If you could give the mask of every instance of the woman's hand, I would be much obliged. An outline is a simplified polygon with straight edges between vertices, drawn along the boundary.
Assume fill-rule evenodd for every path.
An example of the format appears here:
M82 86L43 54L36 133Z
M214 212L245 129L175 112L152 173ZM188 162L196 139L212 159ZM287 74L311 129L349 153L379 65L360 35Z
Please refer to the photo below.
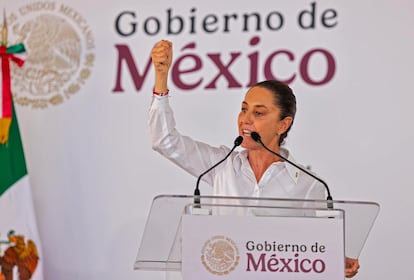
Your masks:
M346 278L351 278L355 276L357 274L360 267L358 259L354 259L346 257L345 264L345 274Z
M152 61L155 71L155 85L154 90L157 92L166 92L168 89L167 81L168 83L168 73L172 63L172 42L166 40L162 40L156 44L153 48L151 54Z

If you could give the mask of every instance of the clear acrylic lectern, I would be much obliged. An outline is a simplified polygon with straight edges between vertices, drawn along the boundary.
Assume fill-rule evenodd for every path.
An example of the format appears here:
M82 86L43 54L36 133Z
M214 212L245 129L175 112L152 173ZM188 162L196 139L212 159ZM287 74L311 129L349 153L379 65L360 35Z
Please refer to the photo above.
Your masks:
M154 198L143 235L136 260L134 264L134 269L139 270L164 271L181 271L181 219L184 214L213 215L260 216L303 216L332 218L339 217L344 219L345 256L352 258L358 258L378 214L380 208L378 204L373 202L347 201L306 200L240 197L200 196L201 204L195 204L194 196L178 195L161 195ZM339 216L338 212L344 213Z

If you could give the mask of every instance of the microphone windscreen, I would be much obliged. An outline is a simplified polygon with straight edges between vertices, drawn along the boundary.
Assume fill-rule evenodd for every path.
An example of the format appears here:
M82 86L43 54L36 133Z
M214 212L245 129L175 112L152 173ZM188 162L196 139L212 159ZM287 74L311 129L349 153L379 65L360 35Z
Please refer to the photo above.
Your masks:
M241 144L243 141L243 137L241 136L239 136L235 139L234 144L236 146L242 145Z
M259 142L261 141L261 139L260 135L256 132L251 132L251 136L254 141Z

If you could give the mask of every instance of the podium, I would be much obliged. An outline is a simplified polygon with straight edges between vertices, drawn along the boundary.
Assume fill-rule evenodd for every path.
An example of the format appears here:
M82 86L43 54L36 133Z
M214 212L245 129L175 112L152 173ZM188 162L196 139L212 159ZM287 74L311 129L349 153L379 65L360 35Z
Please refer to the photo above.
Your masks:
M380 208L377 203L360 201L340 201L239 197L211 196L199 196L200 203L195 203L195 197L184 195L159 195L153 200L134 266L135 270L164 271L182 271L183 275L198 275L196 278L191 276L183 279L339 279L344 279L344 257L358 258L372 228Z

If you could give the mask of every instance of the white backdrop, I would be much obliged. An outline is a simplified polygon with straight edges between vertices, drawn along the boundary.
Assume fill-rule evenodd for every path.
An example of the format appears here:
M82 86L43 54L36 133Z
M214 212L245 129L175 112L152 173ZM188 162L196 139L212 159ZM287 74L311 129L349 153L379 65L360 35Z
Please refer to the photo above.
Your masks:
M275 56L271 65L272 73L283 79L296 75L291 85L298 98L298 112L294 127L287 140L287 147L292 150L298 162L308 165L328 182L335 199L376 201L381 204L381 212L360 259L362 268L356 279L407 279L411 273L414 227L413 223L411 163L414 135L411 122L414 117L412 85L414 4L409 0L317 1L189 1L129 1L82 1L74 0L65 2L16 0L2 2L9 16L9 38L16 41L24 37L28 53L24 76L14 69L15 83L23 81L32 83L38 76L42 85L53 85L46 76L56 70L69 76L69 81L59 77L61 83L45 89L14 87L18 101L16 105L31 179L43 248L46 279L155 279L157 273L137 272L132 269L152 199L156 194L167 193L191 194L196 180L151 150L147 129L147 117L153 82L153 70L143 75L152 45L164 38L173 41L175 61L187 54L195 54L203 63L200 71L179 76L185 84L193 84L202 78L201 84L192 90L182 90L175 80L170 82L171 98L180 132L215 145L231 145L237 134L236 119L250 76L253 53L258 55L258 80L264 79L265 60L275 51L284 50L293 55L292 61L284 55ZM312 49L324 49L334 57L335 75L323 85L309 85L298 72L303 56ZM215 89L204 89L219 71L208 55L219 54L223 64L230 62L230 53L240 53L229 70L241 86L228 89L228 82L222 75L215 85ZM126 63L122 62L121 91L115 93L120 44L129 50L140 75L145 76L139 89L135 87ZM310 59L308 71L312 79L322 81L327 70L326 62L319 52ZM315 8L315 27L308 29L301 28L297 20L301 11L310 9ZM168 10L172 18L180 16L185 24L181 34L167 34ZM242 16L255 11L262 18L260 31L251 22L248 31L243 31ZM67 24L57 29L57 22L50 18L47 25L22 27L26 23L42 19L42 15L55 16ZM58 104L43 102L65 91L69 91ZM285 19L279 30L269 30L264 19L270 14L270 27L277 27L281 16ZM180 20L172 20L170 27L178 33ZM118 30L131 35L123 36L117 31L116 19L123 12ZM238 19L230 18L226 32L225 15L238 14ZM189 60L178 69L195 66ZM303 23L309 25L309 13L304 14ZM195 43L195 48L182 50L188 43ZM87 54L94 57L92 64L87 64ZM203 186L202 194L209 193L208 186ZM253 37L259 38L258 44L250 43ZM36 101L46 106L35 109ZM156 32L156 22L160 23L160 31ZM211 23L215 15L218 23ZM39 70L36 77L31 70Z

